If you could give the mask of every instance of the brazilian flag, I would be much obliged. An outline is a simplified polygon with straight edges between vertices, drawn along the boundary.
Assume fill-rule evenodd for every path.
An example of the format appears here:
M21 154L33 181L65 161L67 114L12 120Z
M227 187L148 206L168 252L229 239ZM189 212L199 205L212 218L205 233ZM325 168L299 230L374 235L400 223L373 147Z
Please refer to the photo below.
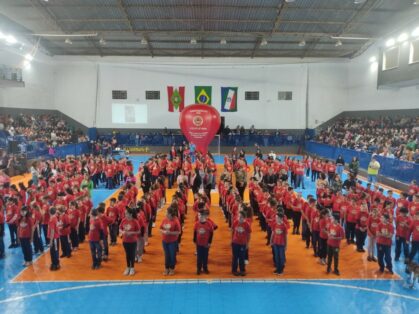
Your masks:
M212 99L211 92L212 94L212 87L210 86L195 86L195 103L198 104L202 104L211 105Z

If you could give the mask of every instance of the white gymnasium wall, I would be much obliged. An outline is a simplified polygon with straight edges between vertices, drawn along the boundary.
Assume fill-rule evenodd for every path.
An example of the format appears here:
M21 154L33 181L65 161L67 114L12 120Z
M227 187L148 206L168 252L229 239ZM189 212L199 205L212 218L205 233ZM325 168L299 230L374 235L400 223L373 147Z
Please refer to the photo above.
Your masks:
M348 63L318 64L312 63L314 64L309 64L309 87L308 128L314 128L325 122L340 113L347 104L347 67Z
M419 109L419 86L387 89L381 88L377 90L377 64L371 63L368 58L375 56L378 60L378 45L374 45L360 56L352 60L348 66L348 97L347 102L343 109L345 111L385 110L398 109Z
M55 86L54 91L54 97L55 109L60 111L82 124L88 127L93 127L95 118L96 91L97 81L97 65L93 63L58 63L55 65L54 82Z
M39 56L33 61L30 69L23 69L22 77L25 83L25 88L16 87L0 88L0 106L18 108L54 109L54 100L53 96L54 88L53 70L54 68L49 62L44 59L48 58L40 53ZM6 50L0 50L0 64L4 64L8 66L22 68L24 58L22 55Z
M168 104L167 85L185 86L185 93L186 105L194 103L194 85L212 86L212 102L214 107L221 111L221 87L238 87L238 111L234 113L220 113L226 117L226 125L233 127L240 124L249 127L253 124L258 128L302 129L305 125L305 97L306 85L301 83L306 81L306 65L258 66L213 66L192 65L176 66L130 66L100 65L99 106L97 121L98 128L112 127L127 127L127 125L116 125L111 123L111 102L146 103L149 109L148 123L137 127L150 128L161 128L166 126L170 128L178 128L179 112L168 112ZM112 101L111 96L111 90L128 90L128 101ZM145 100L145 90L161 90L161 100ZM278 101L278 90L293 91L293 101ZM244 96L244 91L260 91L260 101L245 101Z

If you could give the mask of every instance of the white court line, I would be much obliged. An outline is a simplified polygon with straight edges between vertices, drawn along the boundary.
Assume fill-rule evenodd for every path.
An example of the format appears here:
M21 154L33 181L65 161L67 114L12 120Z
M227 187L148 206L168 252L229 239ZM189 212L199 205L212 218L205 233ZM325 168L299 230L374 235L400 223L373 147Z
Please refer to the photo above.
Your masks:
M40 284L45 283L94 283L98 282L100 283L104 282L109 283L116 282L121 283L125 282L127 283L131 282L152 283L194 283L206 283L210 282L212 283L216 282L223 283L237 282L246 283L253 283L287 281L311 281L315 282L328 281L359 281L363 282L370 281L403 281L403 278L398 278L315 278L311 279L305 278L303 279L299 278L277 279L262 278L246 279L238 279L230 278L232 279L220 278L196 279L182 279L152 280L126 280L122 279L118 280L51 280L41 280L19 281L14 281L9 283L14 284L25 284L36 283Z
M0 304L15 302L34 297L64 292L104 287L125 286L156 284L176 284L179 282L173 281L144 281L142 282L134 281L132 282L106 283L63 288L44 291L26 295L8 298L9 299L0 300ZM265 283L288 284L313 285L321 286L356 290L380 294L395 297L416 301L419 301L419 298L392 292L356 286L330 283L314 282L305 281L287 280L266 281L261 280L263 281L253 281L253 283ZM242 284L243 280L234 280L230 281L225 281L225 283L238 283Z
M39 255L39 256L34 259L33 259L31 267L33 267L35 262L45 254L49 251L49 248L45 248L44 246L44 250L43 253ZM9 281L9 283L13 283L15 279L19 277L29 266L24 266L22 270L14 277Z

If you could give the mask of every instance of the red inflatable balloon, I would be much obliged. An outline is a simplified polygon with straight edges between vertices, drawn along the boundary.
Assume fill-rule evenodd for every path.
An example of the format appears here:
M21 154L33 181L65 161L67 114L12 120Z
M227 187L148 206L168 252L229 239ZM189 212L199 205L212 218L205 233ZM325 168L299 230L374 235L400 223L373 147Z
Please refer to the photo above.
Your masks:
M219 129L221 121L219 112L213 106L198 104L194 104L184 108L180 115L179 121L182 132L190 142L196 145L196 150L202 153L206 153L209 145Z

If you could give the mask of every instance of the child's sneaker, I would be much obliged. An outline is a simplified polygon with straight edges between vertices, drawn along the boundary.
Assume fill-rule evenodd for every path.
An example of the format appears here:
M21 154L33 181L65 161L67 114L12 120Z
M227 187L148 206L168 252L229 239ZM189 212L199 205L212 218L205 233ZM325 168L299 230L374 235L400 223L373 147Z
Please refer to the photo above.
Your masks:
M123 274L124 275L126 276L129 275L130 271L130 268L126 268Z
M163 275L167 276L168 274L169 276L169 269L165 269L163 273Z
M130 268L129 275L131 276L135 275L135 269L134 268Z

